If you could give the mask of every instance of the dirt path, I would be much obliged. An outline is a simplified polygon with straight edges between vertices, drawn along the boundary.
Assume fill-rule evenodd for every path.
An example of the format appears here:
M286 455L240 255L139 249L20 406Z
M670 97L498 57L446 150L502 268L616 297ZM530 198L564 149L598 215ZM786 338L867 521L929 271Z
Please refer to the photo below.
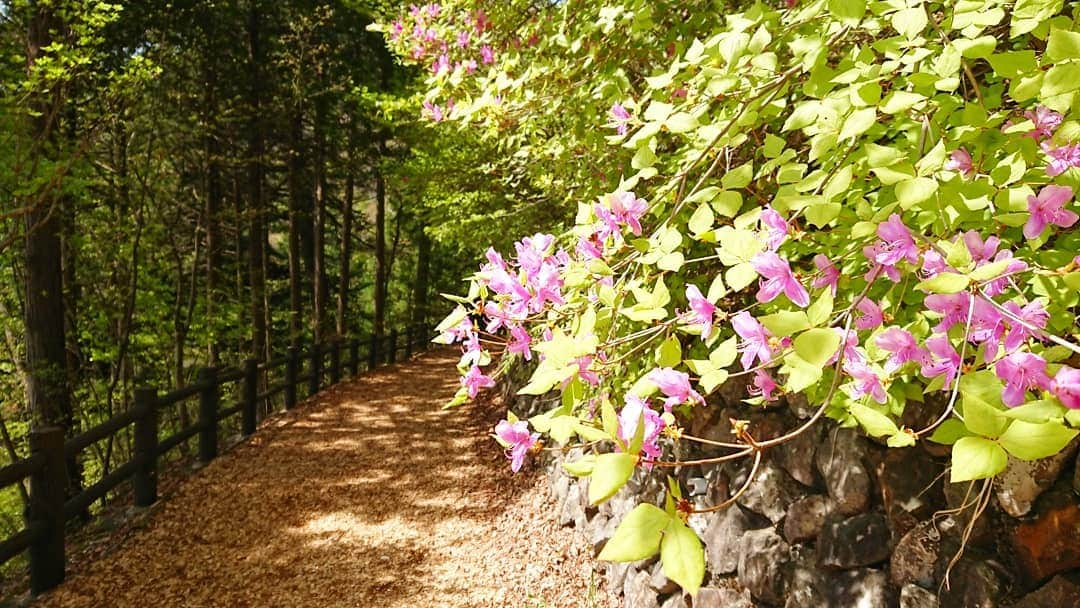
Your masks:
M40 607L390 607L589 607L592 564L586 540L560 528L542 476L512 478L505 460L487 435L499 414L496 407L482 404L452 411L439 409L457 388L452 351L433 351L404 364L382 369L319 394L301 408L268 421L248 444L237 447L185 482L176 493L160 502L145 528L136 532L116 551L72 574L62 586L33 604ZM607 608L609 599L594 605Z

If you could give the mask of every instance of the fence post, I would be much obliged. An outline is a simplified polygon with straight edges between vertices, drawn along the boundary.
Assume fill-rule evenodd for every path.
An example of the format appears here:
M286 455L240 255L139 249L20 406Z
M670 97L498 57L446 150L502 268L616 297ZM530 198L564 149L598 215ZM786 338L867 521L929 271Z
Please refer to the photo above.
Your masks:
M32 594L36 595L55 587L63 581L65 576L64 506L67 475L64 451L64 433L63 428L53 426L31 430L29 434L30 453L42 455L43 463L30 477L30 498L27 516L29 526L38 528L36 538L29 548L30 587Z
M298 350L296 346L289 346L286 361L284 394L285 408L290 409L294 407L297 401L297 392Z
M359 371L359 348L360 342L358 338L354 337L350 340L349 346L350 356L349 368L351 376L356 376Z
M391 330L389 342L390 341L388 356L388 363L393 364L396 362L397 341L398 337L398 331L396 328Z
M331 367L330 372L331 379L330 383L333 385L338 383L341 378L341 342L340 338L335 338L332 343L330 354L331 358L330 363Z
M378 350L379 336L374 333L370 337L369 341L368 362L368 371L375 369L378 363Z
M219 401L219 388L217 370L213 368L201 368L198 374L198 382L204 386L200 392L199 409L199 461L206 465L216 457L218 446L218 424L217 417Z
M135 507L150 507L157 499L157 456L158 436L157 393L153 388L144 387L135 389L134 396L134 407L136 415L134 430L134 455L138 466L132 480Z
M309 389L308 395L314 395L319 391L321 382L322 368L322 361L323 353L321 344L315 343L312 347L310 355L310 366Z
M243 369L244 375L243 380L241 434L246 437L254 433L256 428L256 406L258 391L258 359L250 358L245 360Z

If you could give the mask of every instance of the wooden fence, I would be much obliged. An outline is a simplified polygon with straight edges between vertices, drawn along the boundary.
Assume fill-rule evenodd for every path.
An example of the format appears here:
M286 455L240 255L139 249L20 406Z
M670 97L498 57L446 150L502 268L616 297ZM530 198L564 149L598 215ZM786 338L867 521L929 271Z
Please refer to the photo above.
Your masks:
M24 529L0 542L0 565L28 550L30 591L36 595L59 585L65 577L65 529L67 524L122 483L130 479L134 506L147 507L157 501L158 462L162 455L197 436L199 461L205 465L219 455L219 423L239 413L241 435L245 438L256 431L258 404L283 392L286 410L297 404L299 388L305 385L308 396L340 381L343 374L343 350L347 350L347 372L355 376L359 371L361 346L366 346L368 370L382 363L394 363L402 350L406 357L428 344L430 327L414 325L379 338L341 340L315 345L305 352L290 347L287 354L264 363L250 358L239 368L202 368L195 383L161 394L154 388L136 388L131 408L66 441L60 427L36 428L29 433L30 455L0 469L0 489L29 479L29 496ZM106 440L133 424L133 458L104 475L101 479L73 496L67 496L67 462L98 441ZM158 411L195 397L198 401L198 420L165 438L159 438ZM224 408L221 403L222 387L239 382L239 401ZM270 384L269 377L283 371L281 381ZM266 389L259 391L261 376L267 376Z

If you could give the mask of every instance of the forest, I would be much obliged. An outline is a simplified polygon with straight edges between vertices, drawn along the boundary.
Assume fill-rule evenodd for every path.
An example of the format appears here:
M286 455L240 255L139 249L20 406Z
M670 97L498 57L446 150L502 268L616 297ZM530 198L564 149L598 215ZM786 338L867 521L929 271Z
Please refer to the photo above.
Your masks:
M388 8L377 2L257 1L106 2L93 0L19 0L0 4L3 53L0 105L4 125L0 156L0 257L4 274L0 284L0 429L7 462L26 455L26 430L34 425L60 425L70 437L130 407L136 386L178 387L193 381L199 368L281 356L289 346L376 334L444 312L436 293L455 290L455 278L480 251L468 226L433 226L447 198L423 176L432 159L412 153L413 143L429 137L413 95L415 71L396 63L379 34L366 28ZM101 476L130 455L130 436L96 444L71 470L73 490ZM6 487L0 507L0 525L9 533L21 528L25 489ZM194 414L185 405L166 423L186 427ZM476 207L500 208L502 195L494 187Z

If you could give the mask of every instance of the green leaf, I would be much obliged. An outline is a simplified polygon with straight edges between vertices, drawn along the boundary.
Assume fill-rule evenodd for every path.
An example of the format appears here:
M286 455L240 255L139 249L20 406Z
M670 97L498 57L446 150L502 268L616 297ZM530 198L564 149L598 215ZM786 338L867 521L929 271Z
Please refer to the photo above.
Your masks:
M729 287L734 291L738 291L750 285L757 279L758 274L750 262L744 262L731 267L725 273L725 280Z
M876 111L876 107L869 107L854 111L846 118L840 130L839 139L843 140L856 137L864 133L872 127L877 122Z
M692 595L696 595L703 581L705 572L705 563L703 546L696 534L678 518L670 518L663 532L660 549L663 572L666 576Z
M1064 60L1071 59L1080 59L1080 32L1056 28L1051 30L1045 51L1044 58L1054 63Z
M714 216L713 211L708 204L701 204L690 217L687 225L692 234L696 236L711 230L714 222Z
M732 217L737 214L742 205L742 196L739 192L733 191L720 191L712 201L711 205L717 214L726 217Z
M928 439L933 442L946 445L951 445L961 438L971 435L964 423L958 419L954 418L949 418L942 423L931 435Z
M562 468L575 477L584 477L592 474L595 464L597 455L589 454L575 461L563 461Z
M550 418L550 427L547 433L557 442L564 445L570 442L577 427L580 423L579 419L571 415L560 415Z
M895 186L895 193L902 208L907 209L915 205L931 198L938 189L938 184L936 180L926 177L916 177L899 182Z
M899 431L895 423L889 417L875 409L858 403L853 403L849 409L852 415L870 436L875 437L896 435Z
M987 263L975 269L968 275L972 281L981 282L989 280L997 277L1004 273L1013 260L999 260L999 261Z
M926 12L922 6L920 5L898 11L892 16L891 21L893 27L896 31L910 40L916 38L926 27L928 23Z
M1080 432L1075 429L1069 429L1059 422L1032 423L1021 420L1016 420L1001 435L998 441L1003 448L1014 456L1022 460L1035 460L1048 457L1058 453Z
M776 336L791 336L797 332L809 329L811 325L805 311L781 311L776 313L762 316L757 320Z
M595 505L607 500L623 487L632 475L637 461L637 456L630 453L621 452L601 454L597 458L588 488L589 500L591 504ZM645 426L638 424L639 428Z
M947 272L942 272L936 276L922 281L916 285L916 289L929 293L946 294L951 294L960 292L967 288L970 283L970 278L962 274Z
M892 91L886 97L880 109L883 113L890 114L898 114L906 111L916 104L926 99L926 97L920 94L903 91Z
M991 55L987 59L996 74L1004 78L1013 79L1017 78L1021 75L1035 71L1037 67L1036 52L1030 51L1013 51Z
M862 19L866 9L866 0L828 0L828 10L838 19L851 23L856 23Z
M601 415L603 428L607 434L613 437L617 436L618 424L618 417L613 404L609 399L603 397L601 405Z
M972 382L966 382L962 378L960 386L962 409L965 426L975 434L991 437L996 437L1002 433L1009 424L1009 420L1000 416L1001 409L991 402L976 390L971 389Z
M706 393L710 393L718 386L724 383L729 376L729 372L724 369L713 369L701 375L700 383Z
M607 541L598 557L601 561L626 562L637 561L651 557L660 549L661 540L665 529L671 520L671 516L652 504L639 504L620 522L611 538Z
M691 114L684 112L678 112L668 117L664 122L668 129L673 133L684 133L696 129L699 125L697 118Z
M714 368L724 368L729 366L734 362L738 355L737 346L737 338L734 336L719 344L710 354L709 359Z
M838 217L842 207L841 203L821 203L808 206L805 210L805 214L808 222L813 225L820 228L825 226L834 220Z
M1008 461L1006 452L995 442L982 437L962 437L953 445L950 480L953 483L989 478L994 476L1004 470Z
M833 311L834 303L834 299L830 289L825 289L815 302L807 309L807 317L811 325L816 326L826 325Z
M795 338L793 344L795 352L805 361L813 365L824 366L829 359L835 354L841 343L839 334L831 328L813 328L801 334Z
M721 183L724 189L731 190L745 187L751 183L753 176L753 163L751 161L737 167L724 174L721 179Z
M818 382L823 374L822 368L804 360L796 354L788 354L784 359L784 363L780 371L788 376L785 385L785 390L790 393L800 392Z
M584 422L579 421L575 426L575 432L584 440L588 442L604 441L612 439L613 437L603 430Z
M656 364L661 367L673 367L679 364L682 360L681 344L677 337L673 336L669 336L657 349L655 359Z
M1071 92L1080 88L1080 62L1071 62L1054 65L1046 72L1040 92L1040 96L1046 98Z
M1067 413L1067 409L1056 401L1051 399L1030 402L1017 407L998 412L998 415L1031 423L1043 423L1051 421L1061 421Z

